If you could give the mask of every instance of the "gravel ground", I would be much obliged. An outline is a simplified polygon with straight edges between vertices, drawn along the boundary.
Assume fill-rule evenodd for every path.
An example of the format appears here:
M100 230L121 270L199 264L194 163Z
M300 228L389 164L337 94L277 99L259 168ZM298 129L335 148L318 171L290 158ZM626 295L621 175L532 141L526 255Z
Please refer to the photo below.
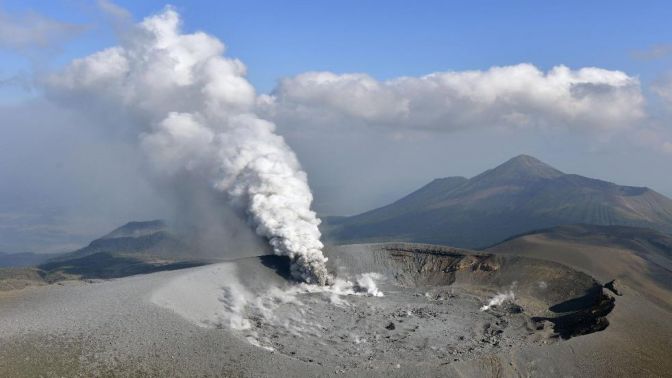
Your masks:
M520 375L543 376L667 376L671 370L672 333L669 324L670 314L634 294L618 297L607 330L563 341L551 337L551 329L530 327L525 297L515 298L525 311L521 312L510 303L484 312L479 309L497 291L494 287L480 288L458 284L432 287L401 285L384 269L377 282L385 296L341 294L349 289L342 287L338 293L288 288L276 268L253 258L238 262L92 283L76 283L27 289L0 300L0 376L329 376L336 375L359 376L516 376ZM346 247L345 254L355 251L369 253L370 247ZM353 277L372 266L368 261L353 271Z

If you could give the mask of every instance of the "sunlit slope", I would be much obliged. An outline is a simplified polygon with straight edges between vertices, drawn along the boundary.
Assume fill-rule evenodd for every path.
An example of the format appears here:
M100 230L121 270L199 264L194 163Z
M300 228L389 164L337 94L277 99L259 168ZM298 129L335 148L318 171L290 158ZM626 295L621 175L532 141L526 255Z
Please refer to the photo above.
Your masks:
M672 236L648 229L620 226L573 225L556 227L518 236L487 249L488 253L503 254L538 258L558 262L591 274L604 282L616 279L617 286L631 294L635 291L662 307L672 310Z
M390 205L351 217L329 219L323 228L331 241L340 243L382 241L408 241L445 244L459 247L480 248L488 246L515 235L542 228L568 224L620 225L646 227L666 232L672 232L672 200L648 188L625 186L572 174L566 174L530 156L521 155L495 168L470 179L462 178L437 179L415 192Z

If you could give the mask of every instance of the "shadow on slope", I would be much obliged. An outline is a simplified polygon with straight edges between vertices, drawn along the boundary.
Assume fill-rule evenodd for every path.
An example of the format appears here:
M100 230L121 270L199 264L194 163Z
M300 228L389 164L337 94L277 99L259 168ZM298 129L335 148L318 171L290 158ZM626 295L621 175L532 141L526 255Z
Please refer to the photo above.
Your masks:
M620 226L571 225L539 230L513 237L484 250L490 253L531 257L558 262L588 273L605 282L615 279L616 291L622 291L623 286L635 291L662 307L672 310L672 236L651 229Z
M123 255L119 255L107 252L100 252L83 257L67 260L50 262L40 265L38 268L45 272L47 281L56 280L64 275L67 276L75 276L82 279L104 279L115 278L139 274L151 273L160 271L181 269L204 265L209 262L203 261L171 261L147 259L143 259L136 257Z

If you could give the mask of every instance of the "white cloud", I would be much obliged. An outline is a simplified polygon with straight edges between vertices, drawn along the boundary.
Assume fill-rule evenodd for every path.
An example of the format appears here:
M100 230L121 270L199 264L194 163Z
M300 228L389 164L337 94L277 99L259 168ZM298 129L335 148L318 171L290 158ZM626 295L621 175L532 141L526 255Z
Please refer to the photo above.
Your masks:
M638 79L622 72L595 68L570 69L564 66L557 66L545 73L529 63L510 66L494 67L484 71L465 71L439 72L420 77L402 77L385 81L379 81L365 74L336 74L328 72L311 72L283 79L270 96L262 96L258 104L269 117L284 125L296 124L316 126L320 124L337 125L347 124L390 127L396 129L448 131L467 128L508 127L547 128L556 127L597 130L609 130L627 128L645 117L644 102Z
M25 52L26 50L51 48L70 39L85 30L85 26L81 25L57 21L36 13L32 12L20 15L7 13L0 9L0 48L6 48Z

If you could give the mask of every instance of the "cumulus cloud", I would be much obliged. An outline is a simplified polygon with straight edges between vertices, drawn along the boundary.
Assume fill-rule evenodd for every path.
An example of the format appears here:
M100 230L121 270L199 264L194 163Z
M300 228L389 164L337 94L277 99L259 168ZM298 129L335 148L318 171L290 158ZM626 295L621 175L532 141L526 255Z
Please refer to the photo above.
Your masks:
M556 127L605 130L626 128L645 117L644 102L638 79L622 72L595 68L583 68L576 70L563 66L557 66L545 73L529 63L510 66L495 67L482 71L439 72L420 77L401 77L381 82L365 74L336 74L329 72L310 72L283 79L270 96L262 97L259 101L260 108L270 117L282 124L300 124L307 125L328 124L373 125L405 130L449 131L459 129L497 127L524 127L543 128Z
M180 16L169 6L163 12L145 19L124 35L121 44L74 61L61 72L46 78L45 87L49 98L92 115L96 125L122 131L145 155L146 161L164 190L173 190L187 200L200 201L205 192L224 200L246 218L256 233L267 240L276 254L287 256L292 260L292 272L295 278L312 283L326 283L328 278L318 226L320 221L311 209L312 195L306 177L294 153L280 136L275 133L275 125L255 115L256 91L245 78L246 68L241 62L224 56L225 45L217 39L202 32L182 34ZM210 211L227 212L222 207Z
M30 12L23 14L10 14L0 9L0 48L5 48L25 52L34 49L46 49L56 47L60 44L76 36L85 30L85 26L76 24L57 21L34 12Z

